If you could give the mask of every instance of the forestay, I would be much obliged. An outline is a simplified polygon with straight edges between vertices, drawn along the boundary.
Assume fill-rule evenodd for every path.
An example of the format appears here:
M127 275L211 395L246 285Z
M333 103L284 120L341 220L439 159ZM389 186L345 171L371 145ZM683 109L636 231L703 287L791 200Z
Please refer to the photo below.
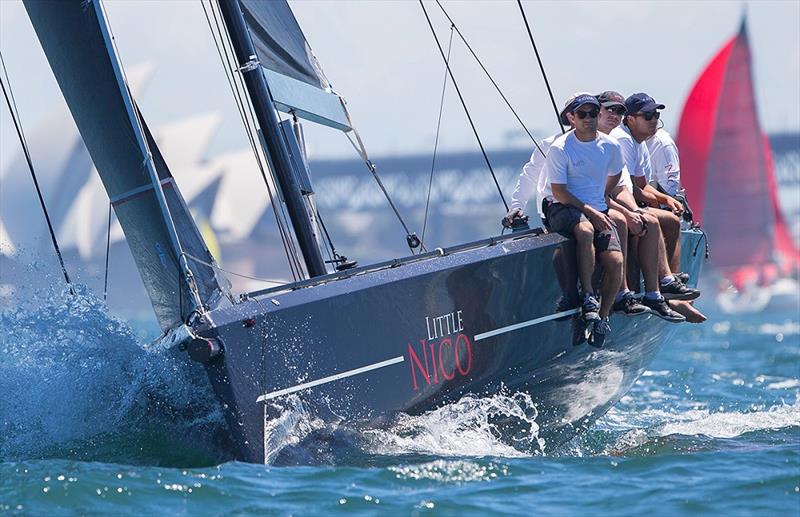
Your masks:
M193 309L192 297L179 265L179 260L148 169L154 165L182 249L187 254L211 264L213 260L196 227L175 182L143 120L140 129L136 111L115 56L99 2L76 0L44 1L25 0L25 7L77 126L111 200L161 327L165 330L183 322ZM201 302L205 305L215 305L227 289L211 267L195 261L190 264ZM148 148L152 155L152 165L148 158Z
M258 60L263 69L277 108L284 112L344 131L351 129L345 109L339 96L332 92L330 83L324 74L286 0L239 0L240 5L256 51Z

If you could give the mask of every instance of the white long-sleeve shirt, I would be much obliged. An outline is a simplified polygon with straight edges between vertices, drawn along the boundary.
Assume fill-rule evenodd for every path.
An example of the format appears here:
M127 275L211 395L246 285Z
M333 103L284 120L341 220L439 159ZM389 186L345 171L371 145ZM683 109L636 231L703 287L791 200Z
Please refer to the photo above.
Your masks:
M538 148L534 150L529 161L524 166L512 195L510 209L520 208L524 211L527 204L541 183L541 172L544 166L547 152L555 139L561 135L561 133L557 133L543 140L539 143L542 153ZM541 203L542 199L537 199L537 211L541 217L542 215Z

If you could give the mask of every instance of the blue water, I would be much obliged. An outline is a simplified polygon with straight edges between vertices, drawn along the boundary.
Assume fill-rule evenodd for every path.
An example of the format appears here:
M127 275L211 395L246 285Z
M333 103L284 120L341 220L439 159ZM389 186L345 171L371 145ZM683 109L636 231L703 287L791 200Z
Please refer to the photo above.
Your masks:
M297 428L276 454L273 466L253 465L231 461L222 416L200 370L187 369L183 361L144 347L155 331L146 323L126 323L107 316L102 303L85 292L75 299L52 291L32 297L37 302L0 312L0 513L32 515L110 514L143 515L390 513L395 514L468 513L666 515L697 513L744 515L800 515L800 310L791 306L752 316L725 316L705 302L711 320L702 326L683 325L630 393L590 431L559 450L541 452L529 399L503 396L466 400L425 415L403 419L394 428L359 432L327 426L296 411ZM513 414L530 424L531 436L526 446L502 442L487 413Z

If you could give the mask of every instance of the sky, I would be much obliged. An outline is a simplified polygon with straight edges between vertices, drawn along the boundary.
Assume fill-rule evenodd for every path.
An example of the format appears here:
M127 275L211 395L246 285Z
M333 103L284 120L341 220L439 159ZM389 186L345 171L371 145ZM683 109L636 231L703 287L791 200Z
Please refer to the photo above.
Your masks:
M766 1L616 2L524 1L524 7L559 107L572 92L614 89L626 95L643 90L667 106L663 118L667 130L676 128L681 107L697 75L719 49L737 30L746 11L761 124L767 132L800 131L800 0ZM289 2L310 44L335 89L346 98L356 124L371 156L432 152L445 69L418 1L339 1L301 0ZM125 67L151 61L156 70L138 101L151 127L208 111L222 113L225 120L208 153L244 148L247 144L199 0L105 0L105 7ZM557 131L556 118L515 0L441 1L532 133L544 137ZM0 44L25 130L31 132L44 117L64 102L20 1L0 0ZM533 145L457 37L453 41L451 66L485 146L490 149ZM477 145L452 85L447 83L439 144L440 150L478 150ZM339 132L326 128L305 128L311 157L356 157L352 147ZM4 168L20 149L5 104L0 109L0 167ZM450 29L436 3L425 3L443 45L447 45Z

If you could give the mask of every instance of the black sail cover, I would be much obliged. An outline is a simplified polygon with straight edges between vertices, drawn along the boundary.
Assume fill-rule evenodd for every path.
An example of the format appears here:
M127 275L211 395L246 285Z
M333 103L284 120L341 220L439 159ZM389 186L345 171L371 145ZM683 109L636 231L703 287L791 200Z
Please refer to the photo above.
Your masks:
M330 85L303 34L286 0L239 0L246 23L250 31L259 61L262 66L277 73L299 80L321 89L328 89Z
M185 252L207 263L213 260L163 159L146 126L139 128L134 113L136 109L127 93L110 41L101 7L97 0L25 0L24 4L57 81L114 208L162 329L166 330L184 321L193 306L186 283L181 276L179 263L145 163L146 151L142 142L147 141L181 244ZM190 266L196 281L201 300L207 305L215 305L227 292L227 280L217 277L214 269L192 260Z

